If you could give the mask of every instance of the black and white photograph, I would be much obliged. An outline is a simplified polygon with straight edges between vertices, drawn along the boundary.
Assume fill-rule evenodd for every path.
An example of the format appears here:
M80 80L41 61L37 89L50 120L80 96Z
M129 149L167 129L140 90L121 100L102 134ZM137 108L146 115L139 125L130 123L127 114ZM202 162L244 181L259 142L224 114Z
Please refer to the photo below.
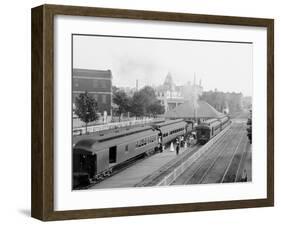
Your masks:
M72 124L72 190L130 188L164 186L194 186L199 184L230 183L248 183L252 181L252 103L253 81L253 43L233 41L184 39L149 37L115 36L96 34L72 34Z

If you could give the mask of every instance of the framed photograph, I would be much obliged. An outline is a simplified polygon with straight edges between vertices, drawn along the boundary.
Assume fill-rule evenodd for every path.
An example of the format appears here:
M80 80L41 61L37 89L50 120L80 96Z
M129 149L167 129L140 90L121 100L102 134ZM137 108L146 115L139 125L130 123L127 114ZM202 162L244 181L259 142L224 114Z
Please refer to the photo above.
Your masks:
M32 9L32 216L43 221L121 216L273 206L274 202L274 19L268 19L162 12L52 5L43 5Z

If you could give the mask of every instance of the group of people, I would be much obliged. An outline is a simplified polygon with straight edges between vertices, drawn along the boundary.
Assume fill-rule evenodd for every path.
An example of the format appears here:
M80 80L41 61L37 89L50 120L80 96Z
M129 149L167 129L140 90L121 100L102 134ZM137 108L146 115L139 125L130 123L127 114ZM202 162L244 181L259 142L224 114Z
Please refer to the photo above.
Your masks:
M197 133L193 132L192 133L186 136L187 137L181 136L177 138L176 139L176 153L178 156L180 148L183 147L189 147L194 145L195 143L196 145L196 134ZM165 145L162 145L162 143L160 139L159 141L159 145L158 150L161 152L163 152L165 148ZM172 148L174 149L174 145Z
M186 143L187 148L188 147L189 147L195 144L196 142L196 133L192 133L190 134L186 137L186 141L184 138L184 136L182 136L176 139L176 153L178 156L180 148L180 147L184 147Z

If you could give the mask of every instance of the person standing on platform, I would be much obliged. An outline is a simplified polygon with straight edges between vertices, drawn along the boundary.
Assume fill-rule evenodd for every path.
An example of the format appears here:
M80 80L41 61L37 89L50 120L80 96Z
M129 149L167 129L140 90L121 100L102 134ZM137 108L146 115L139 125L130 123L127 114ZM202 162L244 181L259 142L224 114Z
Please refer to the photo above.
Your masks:
M176 149L176 154L178 155L179 154L179 150L180 148L179 144L177 144Z
M181 136L180 139L180 146L183 147L184 147L184 136Z

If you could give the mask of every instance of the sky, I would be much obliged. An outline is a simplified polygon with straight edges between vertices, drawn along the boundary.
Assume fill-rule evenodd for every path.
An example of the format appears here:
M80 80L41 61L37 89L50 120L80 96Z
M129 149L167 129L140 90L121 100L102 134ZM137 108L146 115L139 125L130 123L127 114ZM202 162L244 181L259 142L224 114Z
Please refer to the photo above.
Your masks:
M135 87L137 79L139 83L139 87L146 85L157 86L163 84L166 75L170 72L176 85L184 85L189 81L193 82L195 74L197 83L201 80L204 91L214 90L215 89L225 92L241 92L245 96L252 96L252 77L253 69L252 60L253 56L252 51L252 44L246 43L231 43L181 40L153 39L134 38L73 35L73 67L87 69L111 70L113 78L113 85L125 87Z

